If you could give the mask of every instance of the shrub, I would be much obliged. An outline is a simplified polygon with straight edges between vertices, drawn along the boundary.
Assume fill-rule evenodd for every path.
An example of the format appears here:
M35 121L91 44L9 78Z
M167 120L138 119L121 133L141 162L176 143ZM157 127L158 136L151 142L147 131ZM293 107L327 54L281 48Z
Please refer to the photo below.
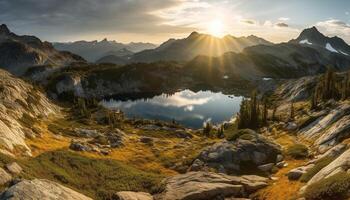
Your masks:
M317 182L312 184L306 188L304 195L306 199L307 200L325 200L346 199L348 192L350 188L350 175L345 172L341 172L329 177L321 180Z
M305 145L299 144L295 144L293 145L288 147L286 154L291 157L295 159L303 159L307 157L308 157L309 153L308 149Z
M256 132L250 129L242 129L238 130L234 132L230 135L227 136L227 140L230 141L234 141L241 137L241 136L245 135L256 135ZM247 136L243 136L245 137Z
M316 165L310 169L304 174L301 176L300 181L303 182L307 182L322 169L332 162L335 159L327 156L322 158L314 164Z
M19 161L19 163L24 170L23 177L27 179L38 178L42 178L58 182L63 184L95 199L109 199L116 191L141 191L153 193L158 190L158 187L164 177L159 174L143 171L129 166L114 160L99 159L89 158L73 152L62 150L57 151L48 152L31 159L24 159Z

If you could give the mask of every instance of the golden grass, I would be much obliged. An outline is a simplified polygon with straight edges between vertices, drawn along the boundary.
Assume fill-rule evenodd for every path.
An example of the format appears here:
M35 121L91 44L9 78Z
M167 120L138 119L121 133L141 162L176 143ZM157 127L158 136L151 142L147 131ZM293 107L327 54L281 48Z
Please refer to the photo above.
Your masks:
M258 191L257 195L259 200L287 200L292 199L297 196L300 189L300 188L305 184L298 181L290 181L286 175L290 170L295 168L301 166L306 163L306 161L300 160L287 160L288 166L281 169L273 176L279 178L267 187L263 189Z

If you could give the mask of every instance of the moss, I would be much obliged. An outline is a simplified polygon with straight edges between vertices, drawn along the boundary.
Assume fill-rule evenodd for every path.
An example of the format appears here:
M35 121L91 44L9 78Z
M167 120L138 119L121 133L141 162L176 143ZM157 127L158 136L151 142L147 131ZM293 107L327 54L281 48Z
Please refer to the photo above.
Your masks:
M329 177L321 180L308 186L304 194L306 200L332 200L336 199L339 200L343 199L347 199L348 190L350 189L350 175L344 172L341 172Z
M48 152L40 155L40 156L27 160L21 160L20 163L24 170L24 178L43 178L58 182L74 189L96 199L109 199L115 192L127 190L130 191L143 191L152 193L158 191L160 182L164 177L158 174L150 173L139 170L126 165L114 160L94 159L82 156L80 154L62 150L60 151Z
M286 155L287 155L295 159L304 159L308 157L309 155L309 151L308 149L305 145L301 144L295 144L293 145L288 147L286 151Z
M226 136L228 141L234 141L241 137L241 136L246 135L252 135L250 136L256 135L256 132L250 129L241 129L236 131L235 131L231 133L232 134Z
M307 182L322 169L332 162L335 159L331 157L325 157L323 158L322 158L318 161L315 164L315 166L308 170L307 173L303 174L300 179L301 182Z

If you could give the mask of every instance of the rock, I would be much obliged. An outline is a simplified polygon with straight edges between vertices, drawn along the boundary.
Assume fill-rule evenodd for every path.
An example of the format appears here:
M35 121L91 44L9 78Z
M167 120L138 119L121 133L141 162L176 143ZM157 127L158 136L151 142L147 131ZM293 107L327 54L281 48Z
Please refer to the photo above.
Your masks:
M203 162L204 166L218 170L222 165L228 174L235 174L240 172L240 170L245 168L248 162L251 168L257 168L258 166L276 162L277 158L277 155L282 154L279 146L269 141L261 135L256 135L251 140L247 140L225 141L219 142L207 148L201 152L197 159ZM197 170L198 165L193 167Z
M14 162L6 165L6 169L12 174L15 174L16 175L21 173L22 169L16 162Z
M282 161L283 161L284 158L283 155L279 154L280 155L277 155L276 159L276 163L278 163Z
M242 197L251 193L266 186L268 179L263 177L255 176L244 176L240 177L214 173L210 172L188 172L188 173L175 176L165 180L165 190L155 199L170 200L203 200L219 198L232 197Z
M17 78L4 70L0 70L0 136L0 150L11 152L22 153L31 156L31 151L25 142L26 136L32 135L33 122L41 117L45 117L51 114L59 114L59 108L55 105L42 93L31 85L19 78ZM29 131L30 129L31 134L25 134Z
M288 122L286 128L288 131L294 131L298 129L298 125L294 122Z
M276 167L281 168L285 167L286 165L287 164L283 161L282 161L278 163L277 162Z
M308 164L308 165L300 167L293 169L288 172L288 179L291 180L297 180L310 169L316 165L313 164Z
M70 145L69 148L75 151L92 151L92 147L91 149L90 147L79 142L73 140Z
M193 138L192 134L189 133L189 132L179 129L181 130L176 130L175 133L176 137L181 138L189 139Z
M192 164L190 168L189 167L189 171L197 171L201 170L204 166L205 163L202 161L198 159L196 159Z
M308 186L311 184L321 180L329 177L333 175L338 172L345 172L350 169L350 149L348 149L342 154L332 162L321 170L308 181L307 186Z
M78 136L83 137L94 138L100 135L102 135L96 130L92 130L79 128L75 128L74 131Z
M117 198L115 199L120 200L153 200L153 197L149 193L139 192L123 191L121 192L117 192L116 194Z
M271 163L267 164L258 166L258 169L264 172L270 172L273 167L274 167L274 163Z
M11 181L12 180L12 176L5 171L4 169L0 168L0 186L1 186Z
M66 187L54 182L42 179L36 179L32 180L24 180L12 186L2 193L0 200L13 200L30 199L45 200L43 199L52 200L93 200L86 196Z
M298 180L302 175L306 173L306 172L302 170L297 168L298 169L293 169L288 172L288 179L291 180Z
M153 144L153 141L154 139L150 137L143 136L140 138L140 142L147 144Z

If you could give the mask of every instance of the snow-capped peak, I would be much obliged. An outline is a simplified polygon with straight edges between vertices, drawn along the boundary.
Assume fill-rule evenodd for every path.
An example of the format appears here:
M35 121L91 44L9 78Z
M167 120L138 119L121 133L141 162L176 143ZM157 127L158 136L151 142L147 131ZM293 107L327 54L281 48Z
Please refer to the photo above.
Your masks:
M325 47L326 49L332 52L339 53L336 49L334 49L330 43L327 43Z
M298 43L303 44L305 44L312 45L311 41L310 43L308 39L303 39L305 40L302 40Z

